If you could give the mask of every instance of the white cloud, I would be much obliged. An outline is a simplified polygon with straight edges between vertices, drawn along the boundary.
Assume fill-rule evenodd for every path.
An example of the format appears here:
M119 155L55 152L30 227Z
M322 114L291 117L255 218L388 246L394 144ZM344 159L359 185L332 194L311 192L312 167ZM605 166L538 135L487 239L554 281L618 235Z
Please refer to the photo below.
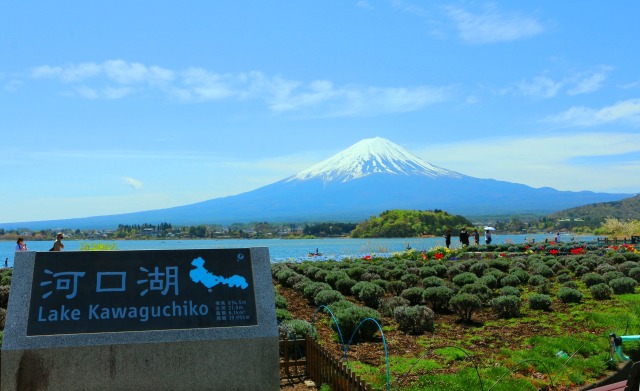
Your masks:
M417 86L419 87L401 88L369 88L367 91L368 98L372 99L374 104L373 110L384 110L384 112L403 112L414 111L429 105L442 102L449 99L451 94L451 89L446 87L441 87Z
M433 87L425 86L388 88L355 86L351 85L338 87L327 81L317 81L296 89L289 89L286 94L279 94L270 104L271 109L277 112L300 111L313 115L328 117L359 116L415 111L427 106L448 100L452 94L450 87Z
M289 96L295 89L302 85L301 82L285 79L279 76L269 77L258 71L246 72L235 74L220 74L200 68L188 68L182 75L181 83L184 85L173 92L183 98L202 101L211 100L234 99L261 99L268 102ZM322 82L311 82L311 89L321 88Z
M61 81L70 83L75 82L79 82L98 75L102 72L101 66L99 64L91 63L82 63L78 64L70 64L63 67L60 66L54 67L46 65L34 68L30 71L33 78L51 78L60 79Z
M130 84L146 82L153 83L167 82L172 80L174 76L172 71L156 66L148 67L139 63L128 63L122 60L112 60L103 62L102 67L107 77L121 84Z
M469 105L474 105L480 102L480 100L477 96L473 95L470 95L466 97L465 103Z
M102 63L97 63L89 62L77 64L68 64L64 66L53 66L45 65L37 67L31 69L31 77L38 79L43 78L48 78L57 79L67 83L72 83L83 82L89 79L103 76L110 80L120 84L130 84L146 82L149 83L156 83L167 82L173 80L174 76L172 71L156 66L148 67L139 63L131 63L121 60L109 60Z
M58 149L54 150L46 150L30 151L24 155L30 160L55 162L60 160L77 159L80 161L93 160L116 160L120 161L125 160L137 161L133 164L140 164L139 161L150 160L181 161L204 161L211 160L210 155L191 150L157 151L151 151L131 149L125 150L126 149L109 150L97 149L67 150Z
M637 120L640 113L640 99L633 99L619 102L611 106L606 107L598 111L595 116L599 120L603 122L609 122L627 118L635 119Z
M331 80L317 80L306 82L290 80L278 75L271 77L257 71L221 74L201 68L191 68L178 72L155 66L149 67L139 63L131 63L120 60L110 60L99 64L93 63L73 64L62 67L43 66L32 69L31 76L36 79L53 78L65 83L83 83L74 89L74 95L88 99L121 99L146 88L155 89L170 98L185 101L257 100L264 102L269 110L278 113L290 113L316 117L365 116L420 110L429 105L449 100L452 94L452 87L424 86L381 87L361 85L335 85ZM100 83L100 87L91 85Z
M364 9L369 10L373 9L373 7L368 1L364 0L360 0L356 2L356 7Z
M91 100L104 99L113 100L120 99L127 96L131 94L135 91L133 88L127 87L107 87L99 89L91 88L85 85L77 86L72 92L65 92L61 95L66 96L78 96L87 99Z
M132 188L136 190L142 189L144 184L140 181L130 177L122 177L122 179L123 183Z
M558 80L555 80L548 76L537 76L530 80L522 80L518 82L511 88L506 90L516 95L529 97L537 99L547 99L555 97L560 94L565 93L572 96L596 92L601 88L602 84L606 79L611 68L603 66L600 70L592 72L582 72L569 75Z
M301 84L297 83L283 85L284 89L279 91L276 95L276 98L272 100L271 108L276 111L283 112L311 106L315 106L333 99L339 98L343 93L335 90L333 84L329 81L313 81L307 86L306 91L296 92L294 88Z
M433 164L468 175L480 178L490 178L539 187L549 186L561 190L578 191L582 190L603 191L640 192L640 186L637 181L629 181L630 177L640 170L640 161L606 163L606 157L640 152L640 134L624 133L606 133L580 133L568 135L543 137L535 136L477 140L458 143L430 145L413 152Z
M576 95L595 92L599 90L602 84L607 77L608 69L606 69L598 72L595 72L591 74L578 77L573 87L567 91L567 95Z
M24 83L23 81L19 80L11 80L4 84L4 90L8 92L14 92L18 90Z
M508 13L502 12L494 5L487 5L483 12L474 14L464 9L455 7L446 7L445 10L449 16L454 22L462 40L474 44L482 44L512 41L536 35L542 33L544 29L543 25L533 18L516 13Z
M599 109L593 109L585 107L573 107L561 113L544 118L542 122L558 124L562 126L594 126L624 120L640 124L640 99L628 99L630 100L621 101L609 106Z
M412 3L407 2L403 0L392 0L391 4L393 8L406 12L419 16L425 16L428 14L426 10L420 6Z
M516 83L515 90L516 94L519 95L531 97L539 99L543 99L555 97L561 89L563 85L563 82L557 82L546 76L538 76L533 79L533 81L521 81Z
M640 88L640 81L635 81L637 82L633 82L622 85L620 85L620 88L625 89L631 89Z
M199 68L191 68L184 72L182 81L190 92L189 96L194 96L201 100L218 100L232 97L236 97L240 94L241 88L237 85L241 83L240 78L229 75L223 75L215 73Z
M92 99L97 99L101 96L100 95L97 91L91 88L84 86L78 86L75 91L78 95L84 98L94 100Z
M119 99L129 95L133 93L134 91L135 90L129 87L122 87L118 88L108 87L102 91L102 95L107 99Z

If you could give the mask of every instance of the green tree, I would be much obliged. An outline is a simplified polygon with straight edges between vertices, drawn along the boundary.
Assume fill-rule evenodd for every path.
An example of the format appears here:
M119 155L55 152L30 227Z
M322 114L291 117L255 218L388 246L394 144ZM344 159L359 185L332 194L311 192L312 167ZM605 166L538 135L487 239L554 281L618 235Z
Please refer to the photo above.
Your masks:
M200 226L191 226L188 231L190 237L194 238L194 237L198 238L202 238L206 237L207 231L206 226L202 225L198 225Z
M606 218L597 232L600 233L605 234L611 237L616 237L620 238L625 237L629 237L635 235L640 235L640 220L629 220L625 221L614 218Z
M449 214L445 211L440 210L434 211L400 210L389 210L384 212L377 217L373 217L357 225L351 233L352 237L360 238L383 237L414 237L426 234L440 236L444 234L447 229L457 230L463 227L473 226L471 222L462 216Z

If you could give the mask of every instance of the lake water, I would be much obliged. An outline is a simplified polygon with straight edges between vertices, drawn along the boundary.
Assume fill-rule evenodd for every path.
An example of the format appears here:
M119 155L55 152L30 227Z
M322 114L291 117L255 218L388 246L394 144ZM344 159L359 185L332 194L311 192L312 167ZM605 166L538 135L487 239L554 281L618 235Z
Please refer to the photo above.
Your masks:
M388 254L405 250L408 245L417 250L428 250L436 246L444 246L444 238L392 238L370 239L337 238L321 239L225 239L203 240L133 240L109 241L86 241L64 240L65 247L64 251L78 251L81 243L103 243L108 244L115 243L118 250L149 250L231 248L268 247L272 262L300 260L323 260L332 259L339 260L346 257L360 257L372 254ZM520 243L533 239L537 242L543 242L547 239L553 240L554 236L549 234L505 235L494 234L492 244L500 244L509 242ZM9 266L13 266L15 242L0 241L0 266L4 266L4 260L7 259ZM32 241L27 243L30 251L48 251L54 241ZM589 241L596 240L597 236L576 236L575 241ZM460 247L458 237L452 237L452 248ZM324 255L317 257L308 257L309 253L317 250ZM570 241L572 237L562 235L561 242ZM479 243L485 243L482 236Z

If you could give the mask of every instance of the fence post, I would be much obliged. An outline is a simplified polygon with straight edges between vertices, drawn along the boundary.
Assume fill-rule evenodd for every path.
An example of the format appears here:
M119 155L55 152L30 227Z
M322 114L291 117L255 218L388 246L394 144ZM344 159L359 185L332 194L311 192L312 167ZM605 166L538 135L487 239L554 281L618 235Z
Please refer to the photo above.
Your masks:
M358 375L349 368L344 362L332 356L330 350L320 345L318 341L308 335L305 337L306 351L306 373L310 379L314 381L318 388L324 384L328 384L333 391L373 391L373 388Z

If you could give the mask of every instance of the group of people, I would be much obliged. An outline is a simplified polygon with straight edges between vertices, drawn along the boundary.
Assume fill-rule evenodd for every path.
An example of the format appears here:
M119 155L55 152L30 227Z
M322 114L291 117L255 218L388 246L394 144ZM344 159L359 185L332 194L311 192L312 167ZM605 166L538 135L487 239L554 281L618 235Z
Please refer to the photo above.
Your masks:
M474 229L473 233L471 234L464 228L460 230L459 239L462 245L462 247L466 247L470 245L470 239L471 235L473 236L475 245L479 245L480 235L477 229ZM451 230L447 229L445 236L445 244L448 249L451 244ZM491 234L491 230L486 230L484 235L486 244L490 244L492 240Z
M54 243L52 247L49 251L60 251L65 248L64 247L64 243L63 245L62 240L65 236L61 233L57 233L55 242ZM18 237L16 244L15 251L18 252L28 251L28 249L27 245L24 241L24 237Z

